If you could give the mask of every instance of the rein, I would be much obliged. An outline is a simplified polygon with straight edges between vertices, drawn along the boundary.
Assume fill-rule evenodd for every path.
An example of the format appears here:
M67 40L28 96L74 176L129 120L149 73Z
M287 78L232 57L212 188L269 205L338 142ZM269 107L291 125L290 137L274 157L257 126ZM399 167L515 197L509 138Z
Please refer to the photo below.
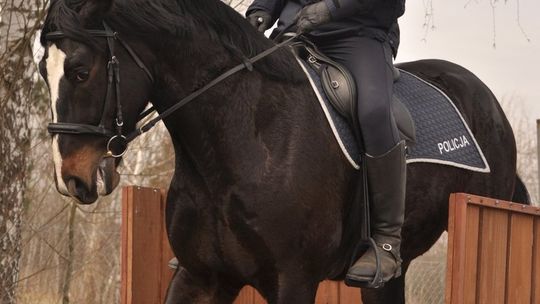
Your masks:
M126 135L122 132L123 123L121 98L120 91L120 68L118 59L115 55L114 43L117 39L126 50L137 65L145 72L153 84L154 79L149 69L145 66L143 62L128 44L121 39L117 32L113 31L105 22L103 24L105 30L89 30L90 36L106 38L110 57L107 67L108 86L107 87L106 98L103 107L101 120L98 126L86 124L70 123L49 123L48 128L48 132L52 134L65 134L78 135L87 134L108 137L106 156L117 158L122 157L126 152L129 143L139 136L147 132L151 129L159 122L172 114L210 89L231 76L245 69L249 71L253 71L253 64L292 42L299 35L295 35L250 58L244 58L243 62L228 70L198 90L194 91L154 118L149 121L145 124ZM113 86L116 94L116 132L109 130L105 127L105 110L111 101ZM58 31L46 34L46 40L55 40L67 37L64 32ZM153 106L139 114L138 122L156 111ZM115 148L120 146L120 150Z
M135 130L125 137L128 143L129 142L148 131L155 126L155 124L169 116L173 113L213 87L231 76L245 69L249 71L253 71L253 64L262 59L268 56L284 46L289 44L298 37L295 35L286 40L264 51L253 57L244 59L244 62L230 69L219 76L203 87L193 92L189 95L180 100L175 104L157 116L141 127ZM155 111L156 110L152 107L140 114L139 121L143 119Z

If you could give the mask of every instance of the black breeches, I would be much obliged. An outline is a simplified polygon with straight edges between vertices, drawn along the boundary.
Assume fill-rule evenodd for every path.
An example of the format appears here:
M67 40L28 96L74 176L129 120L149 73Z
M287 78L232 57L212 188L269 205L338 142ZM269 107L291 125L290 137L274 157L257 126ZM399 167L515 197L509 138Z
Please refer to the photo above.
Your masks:
M400 140L399 133L391 109L393 90L393 67L391 46L386 42L382 42L373 38L362 36L353 36L329 41L317 42L318 48L327 56L348 68L355 79L357 87L358 117L366 153L376 157L383 154L395 146Z

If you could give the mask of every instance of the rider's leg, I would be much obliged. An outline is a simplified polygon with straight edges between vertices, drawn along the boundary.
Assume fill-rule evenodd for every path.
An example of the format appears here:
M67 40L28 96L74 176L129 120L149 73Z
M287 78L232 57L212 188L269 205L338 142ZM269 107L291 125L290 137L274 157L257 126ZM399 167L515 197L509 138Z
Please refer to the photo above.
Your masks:
M399 276L401 271L400 267L401 261L400 257L401 227L403 223L405 192L405 144L400 140L398 131L391 110L393 78L393 71L391 50L388 43L373 38L356 36L318 45L326 55L344 65L351 71L357 83L358 109L359 121L366 153L365 159L370 193L371 223L372 236L378 248L370 248L349 270L345 281L350 285L362 287L379 287L391 278ZM379 253L381 272L375 283L377 252Z

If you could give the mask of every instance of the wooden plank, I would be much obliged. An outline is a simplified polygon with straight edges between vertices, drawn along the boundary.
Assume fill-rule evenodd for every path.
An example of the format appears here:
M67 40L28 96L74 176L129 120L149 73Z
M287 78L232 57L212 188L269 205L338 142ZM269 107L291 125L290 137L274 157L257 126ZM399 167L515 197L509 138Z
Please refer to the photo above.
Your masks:
M455 213L455 207L456 193L451 193L449 200L449 214L447 230L448 234L447 255L447 265L446 278L445 299L445 303L450 304L452 300L452 285L454 261L454 247Z
M128 304L132 300L128 296L128 290L130 290L132 285L131 278L131 261L128 260L127 248L130 241L128 241L130 229L128 223L131 223L128 219L128 214L130 214L128 209L131 204L133 189L133 187L123 187L122 190L122 212L121 235L121 283L121 304Z
M532 288L531 303L540 303L540 218L535 218L534 222L533 245L533 255L532 276Z
M467 212L465 238L465 248L463 281L462 285L463 287L463 303L474 303L476 299L477 286L478 254L479 227L480 217L480 207L476 206L468 206Z
M361 296L360 289L346 286L344 283L340 283L339 286L339 301L335 303L338 304L359 303L361 303Z
M506 298L506 303L519 304L530 303L531 296L531 292L533 241L533 217L527 214L521 214L515 213L511 215L510 223L510 227L508 261L508 271Z
M266 304L267 302L258 292L257 290L250 286L245 286L240 292L236 299L235 298L234 304Z
M267 302L255 289L254 291L254 295L253 304L267 304Z
M166 208L166 204L167 192L163 188L160 192L161 197L160 202L161 242L162 246L161 251L161 272L160 279L161 298L160 303L164 303L166 298L166 293L170 282L174 274L174 269L170 268L168 264L171 259L175 257L170 246L166 229L165 212Z
M234 304L252 304L254 301L254 293L255 291L252 287L248 286L247 286L242 289L234 302Z
M447 267L447 274L446 278L447 282L445 295L446 303L453 303L451 304L463 303L464 297L464 288L465 264L466 234L467 224L466 220L467 216L467 208L468 196L463 194L451 194L450 198L449 213L448 234L449 238L448 242Z
M324 281L319 284L315 304L325 304L338 303L339 299L339 282L333 281Z
M479 206L492 208L501 210L515 212L524 213L537 216L540 216L540 207L527 205L522 204L518 203L489 198L478 196L462 193L458 193L455 195L466 197L468 204L478 205Z
M480 227L479 252L479 276L477 298L476 303L504 303L505 299L505 287L507 263L506 264L507 256L508 216L506 211L489 208L482 209L482 219Z
M126 225L127 232L125 244L122 255L125 262L121 267L126 267L126 273L127 277L125 291L125 304L147 304L160 303L161 297L161 290L160 286L162 270L161 264L162 254L161 250L162 246L161 229L162 231L162 219L160 207L161 197L160 190L136 187L131 187L127 191L132 194L127 196L126 206L127 220L123 225ZM147 250L153 248L156 250Z

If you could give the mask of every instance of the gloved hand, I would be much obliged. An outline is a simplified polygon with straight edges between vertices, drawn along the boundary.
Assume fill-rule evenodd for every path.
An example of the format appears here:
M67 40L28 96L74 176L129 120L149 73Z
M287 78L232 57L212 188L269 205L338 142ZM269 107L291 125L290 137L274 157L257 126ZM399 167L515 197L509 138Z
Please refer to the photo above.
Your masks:
M272 18L270 14L262 10L258 10L251 13L251 14L247 16L247 19L250 23L252 25L260 32L265 32L271 25L270 23Z
M331 21L331 15L330 11L324 0L316 3L309 5L303 8L297 15L295 19L297 26L297 34L306 33L311 31L317 27L323 24L327 23Z

